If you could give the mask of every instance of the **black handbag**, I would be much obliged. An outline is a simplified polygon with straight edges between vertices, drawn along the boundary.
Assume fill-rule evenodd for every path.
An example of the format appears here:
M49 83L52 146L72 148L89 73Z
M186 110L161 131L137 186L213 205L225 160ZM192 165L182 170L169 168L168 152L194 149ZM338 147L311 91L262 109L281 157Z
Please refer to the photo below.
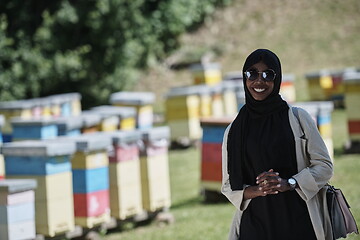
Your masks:
M341 190L334 187L335 186L328 185L327 191L326 195L328 208L331 221L332 228L333 234L333 239L346 238L347 234L354 233L359 234L357 225L355 220L350 210L350 206L346 200Z

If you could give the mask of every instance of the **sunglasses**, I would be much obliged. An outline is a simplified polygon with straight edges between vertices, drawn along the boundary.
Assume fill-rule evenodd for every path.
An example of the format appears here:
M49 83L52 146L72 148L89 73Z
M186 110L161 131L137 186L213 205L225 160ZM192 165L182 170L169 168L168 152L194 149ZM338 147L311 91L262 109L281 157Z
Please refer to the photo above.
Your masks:
M270 69L268 69L262 72L258 71L254 69L252 69L244 72L247 79L251 81L255 81L259 76L261 74L262 79L267 82L274 81L276 74L274 70Z

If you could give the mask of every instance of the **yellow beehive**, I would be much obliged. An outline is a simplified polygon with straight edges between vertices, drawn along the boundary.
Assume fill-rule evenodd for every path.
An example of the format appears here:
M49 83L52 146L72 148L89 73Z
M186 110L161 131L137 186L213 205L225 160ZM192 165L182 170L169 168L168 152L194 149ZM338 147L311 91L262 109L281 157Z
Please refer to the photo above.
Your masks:
M110 118L115 116L118 118L118 122L115 130L132 130L136 128L136 115L137 113L135 108L133 107L123 107L107 105L102 105L104 106L100 106L92 108L91 110L101 115L105 118ZM111 130L106 130L109 131Z
M136 110L136 128L141 129L145 129L153 127L153 105L155 101L155 94L151 92L117 92L110 95L110 103L115 106L130 107L134 107Z
M332 83L332 79L329 72L330 71L324 70L321 71L316 73L310 73L305 75L305 76L307 80L310 99L314 101L323 100L327 100L329 97L328 89L332 88L333 84Z
M35 191L35 204L36 214L35 218L36 226L36 231L38 234L42 234L46 236L53 237L59 234L71 231L75 228L74 219L73 194L72 181L72 172L64 172L56 174L38 176L32 175L21 175L21 179L36 179L38 186ZM15 175L7 176L7 178L19 178Z
M195 85L199 84L203 84L214 85L219 83L222 79L221 69L220 64L216 63L208 63L206 64L193 64L190 69L192 73L193 77L193 81Z
M111 215L116 218L123 220L140 213L143 211L142 205L141 188L140 165L139 158L125 161L110 163L109 173L110 177L110 203Z
M348 129L349 139L347 146L347 151L350 151L356 153L360 152L360 104L359 106L360 100L360 72L349 73L345 74L344 78L345 92L345 103Z
M180 120L194 118L198 118L200 117L199 112L199 97L196 95L189 95L187 96L181 96L171 97L167 98L166 103L166 119L168 122L174 120Z
M170 129L166 126L149 129L148 131L143 131L144 148L141 152L140 162L141 174L142 198L143 208L148 211L153 212L160 209L169 208L171 204L170 183L168 160L168 141L170 133Z
M175 141L179 141L180 139L185 138L192 140L196 140L201 138L200 115L200 102L201 97L198 95L200 90L204 88L204 86L187 86L183 87L172 88L167 94L165 104L166 116L165 114L166 121L171 130L171 139ZM210 106L211 107L210 103L206 106L202 106L203 112L211 112Z
M141 166L141 180L142 187L143 205L144 209L152 212L161 209L170 207L171 201L170 197L170 193L168 165L168 158L166 154L162 154L157 156L146 156L140 158Z

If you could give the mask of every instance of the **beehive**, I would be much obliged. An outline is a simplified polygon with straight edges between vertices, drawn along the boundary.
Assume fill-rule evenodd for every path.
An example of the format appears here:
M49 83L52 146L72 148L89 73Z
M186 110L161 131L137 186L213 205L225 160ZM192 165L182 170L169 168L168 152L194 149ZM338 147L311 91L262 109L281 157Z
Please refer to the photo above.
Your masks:
M331 118L333 109L334 109L334 103L331 101L312 101L308 102L302 102L294 104L294 106L297 106L302 108L309 112L309 113L313 118L316 124L320 134L322 137L326 145L328 150L331 157L333 157L334 151L333 145L332 120Z
M12 179L7 179L0 182L0 239L5 240L31 239L35 239L36 235L35 230L35 204L34 200L35 198L34 190L36 187L36 180Z
M109 187L109 160L107 150L111 145L111 139L104 134L96 133L98 134L84 134L80 136L68 138L71 141L75 141L76 145L76 152L73 156L72 161L74 204L75 223L85 228L90 228L110 220Z
M220 64L216 63L207 63L205 64L194 64L190 66L190 69L193 76L193 82L196 86L198 84L203 84L214 85L219 83L222 79L221 68Z
M113 150L110 156L110 191L111 201L110 205L111 209L111 215L117 219L123 220L141 213L143 212L141 189L140 162L140 155L138 142L140 141L141 135L139 131L118 131L110 134L112 138Z
M329 93L330 90L333 86L332 78L329 70L323 69L322 71L316 72L306 74L305 77L307 80L308 89L311 101L319 101L328 100L330 96Z
M11 121L13 131L12 134L12 141L27 140L38 140L53 139L58 136L58 130L55 119L43 118L36 118L28 119L16 118L12 118Z
M168 156L168 143L170 135L170 129L166 126L162 126L160 127L156 127L146 130L142 130L142 139L144 144L140 152L141 183L142 187L142 198L143 208L148 211L152 212L170 207L171 203L170 184Z
M115 130L132 130L136 128L136 109L133 107L123 107L107 105L102 105L104 106L100 106L92 108L92 110L101 114L105 115L114 116L114 115L118 117L119 119L119 124Z
M71 170L70 157L75 151L75 145L70 142L58 140L49 140L45 141L23 141L19 142L5 143L2 148L5 159L6 178L36 179L38 185L35 196L36 221L36 232L40 234L51 237L70 231L74 230L74 214L72 188L72 175Z
M188 86L182 87L172 88L166 95L165 107L166 111L165 116L166 121L171 130L171 139L174 141L178 141L183 138L186 138L192 140L197 140L201 138L200 117L200 98L198 94L198 87L194 86ZM207 108L212 108L209 104Z
M92 109L86 112L90 114L98 114L100 117L100 121L96 129L103 132L108 132L115 131L119 129L119 126L120 120L118 115L112 112L98 111Z
M347 121L349 138L349 142L347 144L348 151L353 152L360 152L360 104L359 106L360 100L360 73L359 72L355 73L349 73L344 76L345 94L345 102Z
M221 188L222 174L221 168L222 160L222 146L223 136L226 128L233 119L230 117L220 118L213 117L209 118L201 118L201 125L203 129L203 134L201 148L201 187L206 190L214 191L219 192Z
M110 103L113 105L118 106L131 107L135 107L136 111L136 129L147 129L153 127L153 105L155 101L155 94L151 92L117 92L110 95Z

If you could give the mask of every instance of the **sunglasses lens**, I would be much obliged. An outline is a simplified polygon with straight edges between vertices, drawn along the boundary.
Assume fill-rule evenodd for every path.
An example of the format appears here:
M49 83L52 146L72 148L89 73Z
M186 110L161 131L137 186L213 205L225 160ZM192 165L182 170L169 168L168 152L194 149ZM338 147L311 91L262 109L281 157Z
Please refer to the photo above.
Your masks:
M245 73L248 80L253 81L257 79L259 75L257 71L253 70L248 70L250 71L246 71Z
M263 77L265 81L273 81L275 78L275 72L272 70L267 70L263 72Z

